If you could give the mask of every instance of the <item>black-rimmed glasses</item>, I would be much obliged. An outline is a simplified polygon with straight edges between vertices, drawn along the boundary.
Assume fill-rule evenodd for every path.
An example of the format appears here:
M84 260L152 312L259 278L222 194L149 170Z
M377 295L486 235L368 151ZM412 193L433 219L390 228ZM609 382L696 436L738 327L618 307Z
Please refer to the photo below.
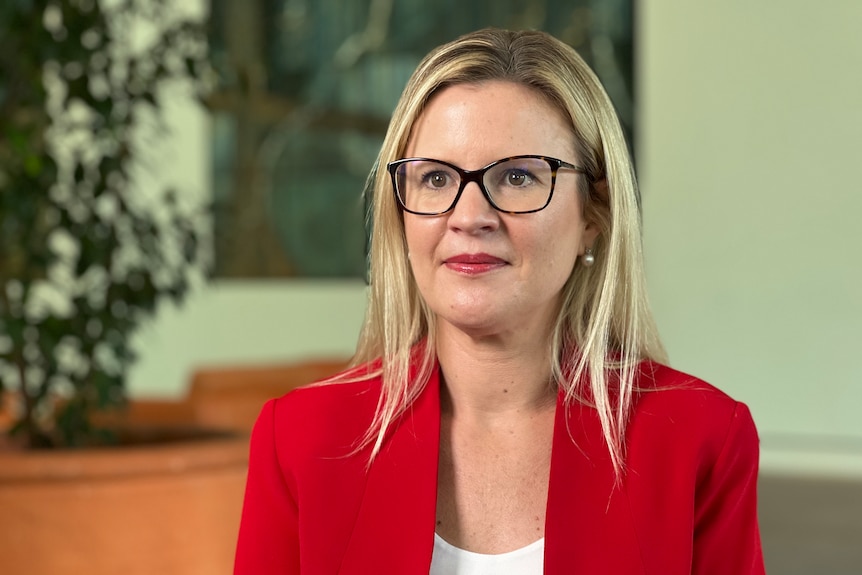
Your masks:
M553 195L558 170L563 167L586 175L585 168L554 158L535 155L522 155L497 160L478 170L464 170L448 162L426 158L407 158L390 162L387 166L398 202L405 211L419 215L439 215L453 210L468 182L475 182L493 208L504 213L519 214L541 211L549 204Z

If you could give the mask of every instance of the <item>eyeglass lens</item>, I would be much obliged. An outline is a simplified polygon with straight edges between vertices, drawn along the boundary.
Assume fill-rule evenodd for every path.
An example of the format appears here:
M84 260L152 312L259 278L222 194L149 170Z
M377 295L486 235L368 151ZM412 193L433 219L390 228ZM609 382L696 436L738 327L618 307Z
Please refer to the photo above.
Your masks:
M542 209L548 202L552 189L554 177L553 167L544 158L513 158L487 167L482 177L483 186L494 205L501 210L511 212L524 212ZM402 202L409 211L430 214L442 213L451 208L461 188L461 175L451 166L436 161L416 159L408 161L398 166L395 180L397 191Z

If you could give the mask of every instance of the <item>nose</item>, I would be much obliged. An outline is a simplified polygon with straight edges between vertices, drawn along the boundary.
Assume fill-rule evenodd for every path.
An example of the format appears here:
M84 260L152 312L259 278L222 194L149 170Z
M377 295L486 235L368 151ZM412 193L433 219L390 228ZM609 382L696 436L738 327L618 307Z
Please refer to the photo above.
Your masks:
M450 228L472 233L497 229L500 223L499 212L491 205L477 182L467 182L456 204L449 215L448 224Z

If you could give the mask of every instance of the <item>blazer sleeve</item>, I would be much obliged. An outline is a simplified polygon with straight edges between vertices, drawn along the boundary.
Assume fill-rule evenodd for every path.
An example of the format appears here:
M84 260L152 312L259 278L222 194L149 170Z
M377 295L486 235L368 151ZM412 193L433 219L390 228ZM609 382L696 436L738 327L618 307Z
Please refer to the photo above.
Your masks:
M759 442L756 429L748 408L743 404L737 403L721 450L710 471L702 480L698 490L695 513L693 563L692 575L761 575L765 573L757 516L757 482L759 455Z
M262 409L251 435L249 465L246 488L235 559L234 575L298 575L300 571L298 535L298 510L292 487L292 477L286 476L280 463L277 449L275 428L277 400L270 400Z

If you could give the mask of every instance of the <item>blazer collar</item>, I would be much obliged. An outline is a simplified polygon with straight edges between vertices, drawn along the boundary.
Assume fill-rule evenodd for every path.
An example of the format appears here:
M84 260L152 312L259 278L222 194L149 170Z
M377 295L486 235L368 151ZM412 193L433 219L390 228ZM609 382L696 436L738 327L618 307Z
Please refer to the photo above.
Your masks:
M556 412L545 528L545 575L576 573L622 573L635 575L644 572L624 481L617 482L613 466L604 440L598 415L594 409L579 404L566 407L562 391L558 397Z
M545 532L545 575L574 573L644 573L626 492L617 482L595 410L579 405L565 407L562 392L557 399ZM440 380L439 365L410 411L404 415L368 471L366 486L355 525L339 571L344 574L375 573L428 573L432 557L435 525L440 426Z
M342 562L340 574L401 574L428 573L432 557L436 514L437 476L440 428L439 365L433 372L424 390L407 413L402 416L369 469L364 494L355 525Z

